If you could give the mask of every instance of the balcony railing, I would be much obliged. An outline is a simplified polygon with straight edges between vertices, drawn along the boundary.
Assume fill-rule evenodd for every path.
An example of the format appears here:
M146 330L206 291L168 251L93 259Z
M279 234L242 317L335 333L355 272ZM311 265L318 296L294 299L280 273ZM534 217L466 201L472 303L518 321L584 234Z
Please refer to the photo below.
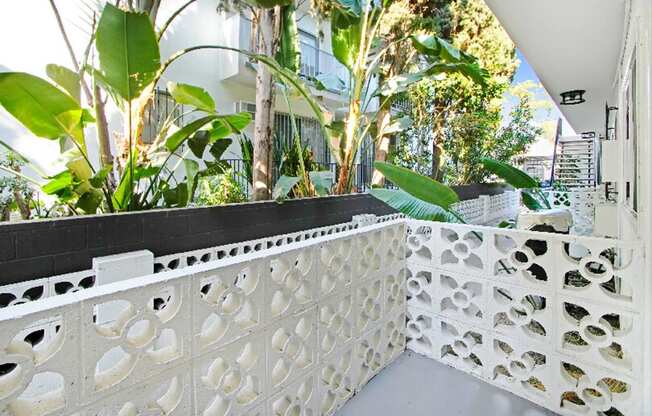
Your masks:
M343 89L338 91L334 90L331 92L342 93L348 90L349 82L349 73L345 66L340 63L333 55L323 50L304 42L300 42L301 60L300 75L308 80L312 80L319 75L326 74L333 74L343 81ZM242 16L240 28L240 46L251 51L255 51L256 45L252 36L252 21Z

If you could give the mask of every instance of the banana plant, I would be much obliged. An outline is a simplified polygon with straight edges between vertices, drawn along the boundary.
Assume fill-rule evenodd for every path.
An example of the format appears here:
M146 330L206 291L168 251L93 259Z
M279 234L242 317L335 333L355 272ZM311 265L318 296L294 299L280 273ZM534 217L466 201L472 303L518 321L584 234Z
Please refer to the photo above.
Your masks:
M539 181L529 175L521 170L503 162L488 158L482 158L481 162L486 170L503 179L508 184L517 189L521 190L521 196L523 204L530 210L537 211L552 208L551 204L543 191L541 190Z
M390 99L394 94L405 91L410 85L426 77L439 76L450 72L460 73L483 85L489 73L481 69L474 58L455 48L447 42L431 34L406 34L405 38L386 42L380 35L380 26L391 2L387 1L379 2L371 0L334 0L331 18L332 46L334 57L348 69L350 76L350 92L347 116L343 121L329 124L331 134L330 141L331 149L339 165L339 175L335 193L341 194L350 192L352 187L353 170L357 154L361 144L375 123L374 114L368 114L367 110L374 97L382 97L384 101ZM415 65L416 70L390 78L374 91L368 89L384 55L389 52L392 45L409 39L413 47L419 52L417 62L424 62L421 66ZM377 132L379 137L385 132ZM380 103L380 109L386 103Z
M146 110L160 80L171 61L161 62L159 48L160 36L169 23L157 34L147 14L118 8L107 3L104 7L94 34L94 46L99 58L99 68L87 63L82 72L92 78L94 89L100 89L114 101L123 114L125 129L120 133L125 149L120 166L105 165L101 161L95 165L89 158L84 130L97 119L107 119L101 106L95 105L93 109L83 108L79 98L82 79L76 72L50 64L46 71L54 83L26 73L8 72L0 74L0 105L37 137L60 141L62 148L69 147L62 155L66 169L52 176L41 173L41 181L31 181L47 194L54 195L74 213L94 213L98 211L123 211L186 205L192 200L198 177L222 174L226 166L218 160L231 142L226 136L240 133L252 121L249 113L218 114L213 98L201 88L186 84L168 83L168 89L177 105L192 108L182 115L196 118L178 129L174 110L160 128L153 144L147 147L141 140ZM111 171L118 173L120 178L115 188L107 179ZM183 166L186 176L180 180L175 173ZM206 148L209 154L204 158Z
M464 223L462 216L454 210L453 205L460 201L457 193L451 188L429 177L421 175L406 168L384 162L376 161L373 166L384 175L386 179L400 189L391 189L375 188L370 191L371 195L411 218L422 220L444 222Z

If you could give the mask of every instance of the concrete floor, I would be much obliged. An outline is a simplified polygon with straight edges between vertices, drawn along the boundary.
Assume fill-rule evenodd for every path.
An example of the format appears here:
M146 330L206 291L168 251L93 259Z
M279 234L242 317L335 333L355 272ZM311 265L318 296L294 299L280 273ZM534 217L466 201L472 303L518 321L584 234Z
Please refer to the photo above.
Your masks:
M435 415L458 416L550 416L555 414L512 394L497 388L457 370L410 352L406 352L391 365L370 381L363 391L351 399L336 415L341 416L429 416Z

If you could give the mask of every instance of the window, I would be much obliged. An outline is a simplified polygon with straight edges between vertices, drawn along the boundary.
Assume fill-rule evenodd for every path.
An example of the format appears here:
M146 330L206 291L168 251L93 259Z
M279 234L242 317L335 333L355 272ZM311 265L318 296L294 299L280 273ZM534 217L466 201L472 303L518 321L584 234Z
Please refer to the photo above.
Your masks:
M183 118L184 108L180 105L176 105L175 101L167 91L156 89L151 104L146 108L145 115L145 120L143 128L142 137L143 143L150 144L155 140L156 136L168 117L179 127L184 126L184 116Z
M299 30L299 39L301 54L301 65L300 72L302 76L309 77L316 77L319 73L319 48L318 41L316 36L305 31Z
M626 168L625 175L625 194L626 203L634 212L638 212L638 182L639 166L638 148L637 125L637 89L636 80L637 72L635 59L633 59L630 67L629 78L625 92L625 111L624 115L625 119L625 150L626 148L625 163Z

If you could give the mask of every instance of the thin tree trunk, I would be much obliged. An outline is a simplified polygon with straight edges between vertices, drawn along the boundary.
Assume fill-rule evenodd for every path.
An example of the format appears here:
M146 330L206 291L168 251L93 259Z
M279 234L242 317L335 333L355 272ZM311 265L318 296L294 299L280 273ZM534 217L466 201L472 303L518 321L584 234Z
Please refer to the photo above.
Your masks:
M271 199L272 167L273 113L274 94L272 74L266 65L259 63L257 67L256 82L256 107L254 131L253 176L253 200L257 201ZM275 42L275 23L278 13L277 8L260 10L259 28L261 36L258 46L259 53L269 56L274 56Z
M387 161L388 151L389 153L390 136L383 134L390 122L391 112L388 105L387 108L383 108L378 111L376 124L379 135L376 146L374 160L383 162ZM374 168L372 176L372 186L382 187L385 183L385 178L378 170Z
M102 167L111 166L113 163L113 157L111 149L109 133L105 110L105 106L100 93L100 88L96 85L93 90L94 94L94 103L97 129L100 156ZM113 169L111 169L108 176L108 183L111 190L115 188L116 179L115 178Z
M433 127L432 161L432 178L439 181L442 179L443 172L441 168L443 155L444 127L443 117L440 114L435 117L435 121Z

